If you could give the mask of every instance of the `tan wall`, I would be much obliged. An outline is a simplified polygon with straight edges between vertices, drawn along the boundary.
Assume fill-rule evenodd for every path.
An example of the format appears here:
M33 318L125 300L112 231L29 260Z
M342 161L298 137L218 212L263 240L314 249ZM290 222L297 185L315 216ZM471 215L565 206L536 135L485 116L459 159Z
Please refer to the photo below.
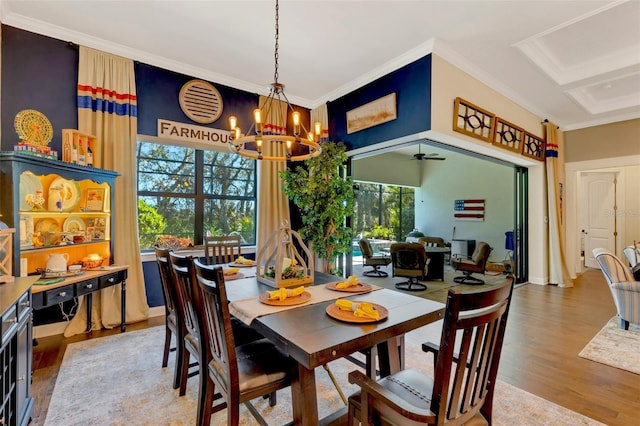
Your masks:
M452 130L454 102L456 97L460 97L522 128L539 137L544 137L541 118L533 114L453 65L436 55L432 55L432 130L477 143L487 145L487 143Z
M566 162L572 162L592 160L596 159L620 157L640 154L640 119L636 119L620 122L580 129L572 131L568 131L564 133L565 145L565 156Z
M537 284L549 283L548 272L546 199L546 187L543 162L532 160L527 162L524 156L501 149L481 140L453 131L453 111L455 98L460 97L499 116L539 137L544 137L542 122L543 118L537 116L438 56L433 54L432 71L432 130L445 136L460 141L452 144L460 147L510 161L528 167L529 217L529 282Z

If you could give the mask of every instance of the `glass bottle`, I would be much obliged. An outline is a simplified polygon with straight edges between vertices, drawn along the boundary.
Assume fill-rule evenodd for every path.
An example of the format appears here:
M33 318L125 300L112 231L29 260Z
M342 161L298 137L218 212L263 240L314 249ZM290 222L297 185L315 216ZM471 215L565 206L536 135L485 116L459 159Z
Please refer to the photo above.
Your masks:
M92 167L93 167L93 152L90 145L90 139L87 139L86 159L86 165Z

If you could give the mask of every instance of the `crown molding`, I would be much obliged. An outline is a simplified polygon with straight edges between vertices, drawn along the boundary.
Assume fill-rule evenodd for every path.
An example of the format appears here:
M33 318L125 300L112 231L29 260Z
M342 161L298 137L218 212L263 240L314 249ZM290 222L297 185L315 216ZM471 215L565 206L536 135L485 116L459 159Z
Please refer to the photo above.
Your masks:
M322 105L328 101L334 100L358 89L373 81L405 66L432 53L435 42L435 39L430 39L385 63L381 66L372 70L326 94L311 103L316 107Z
M0 2L0 20L3 24L12 26L38 34L73 43L127 58L150 65L209 81L215 84L220 84L252 93L268 95L270 88L252 84L245 81L197 67L193 67L156 55L114 43L79 32L12 13L5 3ZM308 103L304 98L299 100ZM294 97L290 97L293 103L298 103L293 101Z
M640 119L640 112L630 112L632 113L621 114L599 118L592 120L577 123L573 123L569 125L565 126L560 126L562 131L569 131L576 130L602 125L614 123L636 119Z

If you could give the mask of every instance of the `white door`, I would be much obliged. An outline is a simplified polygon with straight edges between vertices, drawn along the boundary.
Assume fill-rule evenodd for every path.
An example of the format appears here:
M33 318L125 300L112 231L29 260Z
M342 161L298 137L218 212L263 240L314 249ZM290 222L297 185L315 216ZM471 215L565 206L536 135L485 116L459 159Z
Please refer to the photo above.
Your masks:
M585 267L600 268L592 254L592 249L601 247L615 254L615 233L616 229L615 214L615 192L616 184L615 180L616 174L607 172L600 173L582 173L583 191L583 226L585 258Z

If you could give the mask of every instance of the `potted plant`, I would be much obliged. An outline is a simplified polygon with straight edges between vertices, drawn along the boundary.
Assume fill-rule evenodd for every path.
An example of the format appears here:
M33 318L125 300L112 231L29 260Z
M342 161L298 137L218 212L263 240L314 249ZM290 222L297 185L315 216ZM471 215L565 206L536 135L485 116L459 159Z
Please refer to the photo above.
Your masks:
M282 190L291 201L299 208L303 226L298 230L301 236L311 247L317 257L324 260L326 273L336 272L335 263L337 256L348 252L351 247L352 229L345 226L345 218L353 213L354 203L353 187L351 178L345 176L346 148L343 143L324 142L322 146L322 151L319 156L305 161L306 168L299 166L292 170L288 169L281 172L280 177L284 180Z

